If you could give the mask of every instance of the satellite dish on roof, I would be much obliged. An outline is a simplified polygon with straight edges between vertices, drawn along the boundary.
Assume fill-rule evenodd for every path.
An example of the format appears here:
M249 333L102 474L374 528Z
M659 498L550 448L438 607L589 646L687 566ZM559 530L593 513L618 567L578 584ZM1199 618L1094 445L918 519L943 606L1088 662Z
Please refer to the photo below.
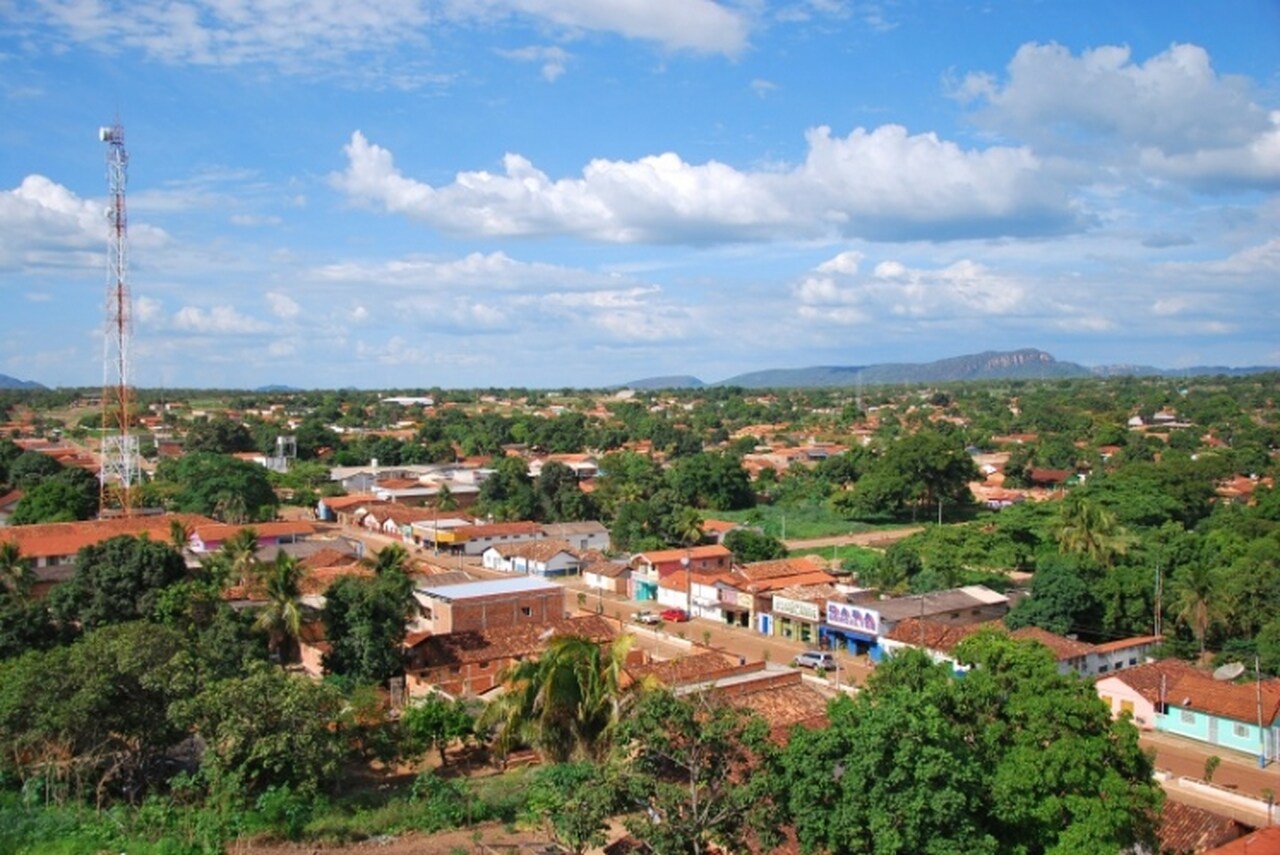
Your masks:
M1234 662L1225 664L1214 670L1212 675L1215 680L1222 681L1226 681L1234 679L1242 674L1245 669L1245 665L1241 662Z

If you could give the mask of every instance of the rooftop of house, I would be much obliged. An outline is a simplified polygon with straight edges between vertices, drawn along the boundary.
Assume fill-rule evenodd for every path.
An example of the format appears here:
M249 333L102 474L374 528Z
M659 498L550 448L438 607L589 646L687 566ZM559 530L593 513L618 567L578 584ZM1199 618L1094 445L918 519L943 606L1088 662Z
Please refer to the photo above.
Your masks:
M458 536L474 539L521 535L536 536L541 534L541 527L537 523L529 521L519 521L515 522L489 523L457 527L455 531Z
M885 637L894 641L948 654L964 639L984 629L1003 629L1003 623L997 620L958 626L937 621L915 617L900 620Z
M74 555L80 549L120 535L147 536L156 541L169 542L172 522L177 521L189 529L218 523L208 517L192 514L164 514L99 520L0 527L0 542L14 542L24 557L31 558Z
M1162 691L1167 695L1168 687L1174 684L1184 675L1199 672L1196 668L1187 662L1176 659L1161 659L1097 677L1099 682L1106 680L1120 681L1152 704L1160 702Z
M692 560L698 560L722 558L731 558L732 554L728 548L719 544L712 544L687 548L652 551L639 553L633 556L633 562L640 561L655 565L660 563L677 562L685 558Z
M579 636L598 643L610 642L616 638L616 631L611 623L596 614L563 619L544 625L522 625L485 630L422 636L415 646L425 667L453 666L468 663L521 658L531 656L542 651L550 639L561 636Z
M1093 644L1058 635L1038 627L1028 626L1014 631L1010 634L1014 639L1035 641L1047 647L1059 661L1087 656L1094 648Z
M935 615L992 605L1007 604L1008 598L984 586L977 585L878 601L867 605L876 609L883 618L893 621L916 617Z
M1239 838L1247 831L1246 827L1232 818L1172 799L1166 799L1160 817L1158 836L1162 852L1192 852L1199 853Z
M803 556L748 563L735 567L735 573L742 576L750 583L757 583L774 579L806 575L824 570L821 564L814 556Z
M705 651L666 660L654 661L627 667L626 672L634 683L650 678L667 687L674 687L696 683L708 682L733 671L738 667L738 657L713 651Z
M608 534L608 529L603 523L596 521L581 521L577 522L547 523L542 524L542 530L548 537L561 538L576 535L589 535Z
M562 590L558 584L535 577L522 575L511 577L440 586L428 577L429 585L417 588L417 592L430 598L451 602L467 599L506 594L542 592L550 590L558 592Z
M1280 715L1280 679L1271 679L1260 683L1235 683L1216 680L1209 676L1197 671L1183 674L1169 686L1166 699L1170 706L1201 712L1221 718L1256 724L1260 718L1264 724L1273 724Z
M521 558L532 561L548 561L560 554L565 553L576 559L577 555L571 548L569 543L562 539L542 539L544 540L528 541L510 544L500 544L489 548L505 558Z
M245 525L208 522L193 526L193 534L204 543L225 541L244 529L250 528L254 530L259 538L266 538L288 536L304 536L314 534L316 529L309 522L298 520L282 520L245 524Z
M379 505L386 504L371 494L353 494L353 495L325 497L320 500L324 505L335 512L341 512L363 506Z

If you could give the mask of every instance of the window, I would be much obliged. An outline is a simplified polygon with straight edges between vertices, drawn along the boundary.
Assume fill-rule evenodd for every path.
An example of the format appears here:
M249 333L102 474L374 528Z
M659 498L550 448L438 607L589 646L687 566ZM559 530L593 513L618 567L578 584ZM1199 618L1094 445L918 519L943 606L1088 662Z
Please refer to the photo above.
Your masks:
M1127 712L1131 714L1134 712L1134 702L1130 700L1122 700L1120 704L1121 712Z
M1233 735L1237 738L1243 739L1248 737L1250 733L1250 726L1240 723L1234 723L1233 728Z
M532 611L531 607L526 606L521 608L521 612L523 616L531 616Z
M1106 673L1110 670L1110 666L1107 664L1103 664L1099 666L1098 673Z
M1180 711L1180 719L1183 724L1194 724L1196 715L1194 711L1185 709Z
M489 668L490 662L486 661L483 661L478 664L478 668L482 670L486 670Z
M1133 657L1129 659L1128 664L1130 666L1135 666L1139 663L1136 657Z

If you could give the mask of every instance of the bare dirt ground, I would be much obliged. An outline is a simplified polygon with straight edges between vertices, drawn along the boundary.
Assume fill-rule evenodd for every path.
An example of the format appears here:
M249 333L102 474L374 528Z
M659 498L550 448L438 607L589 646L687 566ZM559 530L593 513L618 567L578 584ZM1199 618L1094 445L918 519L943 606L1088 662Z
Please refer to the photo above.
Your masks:
M505 855L531 855L558 851L547 835L532 831L507 832L501 823L486 823L469 829L431 834L411 833L395 837L379 837L357 843L334 846L311 843L267 844L240 841L227 848L228 855L351 855L436 855L452 855L456 853L501 853Z
M854 545L868 548L883 549L897 541L923 530L923 526L908 526L901 528L879 530L846 535L798 540L794 539L786 541L787 548L791 550L848 545Z

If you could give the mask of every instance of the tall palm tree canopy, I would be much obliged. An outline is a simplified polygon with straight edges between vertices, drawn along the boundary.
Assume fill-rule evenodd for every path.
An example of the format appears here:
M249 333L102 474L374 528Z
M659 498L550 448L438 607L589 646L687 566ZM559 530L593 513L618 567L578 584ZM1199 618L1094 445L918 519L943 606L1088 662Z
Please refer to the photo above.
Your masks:
M255 629L267 633L269 647L273 653L278 653L285 643L296 641L301 632L302 614L298 599L300 595L300 583L305 569L296 558L280 550L273 562L266 566L265 583L267 600L254 622Z
M0 589L20 598L24 598L29 592L35 580L35 575L29 560L22 556L19 547L12 541L0 542Z

